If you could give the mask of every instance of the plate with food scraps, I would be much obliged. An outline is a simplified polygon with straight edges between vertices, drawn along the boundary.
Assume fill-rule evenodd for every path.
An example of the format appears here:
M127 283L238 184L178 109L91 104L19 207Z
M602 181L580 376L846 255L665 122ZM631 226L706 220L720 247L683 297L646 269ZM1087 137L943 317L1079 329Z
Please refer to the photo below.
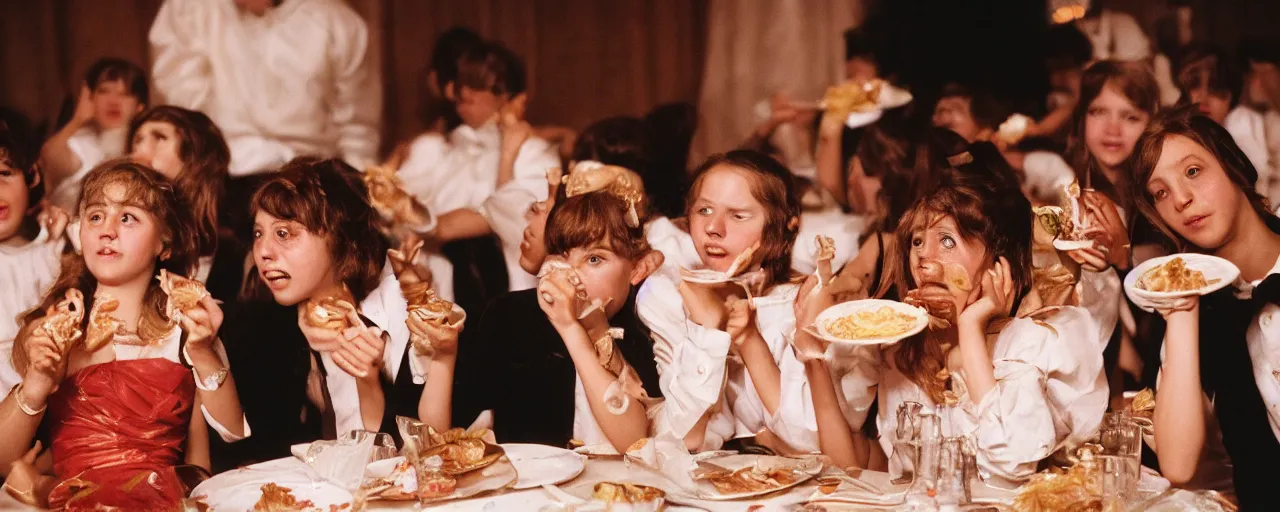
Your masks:
M509 443L501 445L510 461L516 470L519 477L513 489L525 489L563 483L580 475L584 469L585 456L566 449L537 444Z
M307 467L299 463L291 469L275 468L268 470L245 468L225 472L208 479L192 490L191 496L207 504L211 510L248 510L335 511L350 510L353 499L351 493L321 478Z
M812 328L812 333L827 341L840 344L861 345L872 345L892 343L919 333L929 325L929 315L924 309L899 302L880 299L865 299L841 303L828 308L817 317Z
M518 476L515 468L508 459L503 458L484 468L459 475L441 475L450 485L443 486L442 492L432 495L425 495L419 492L416 468L403 457L398 457L369 464L362 487L369 500L392 501L420 501L424 503L434 503L468 498L488 492L511 488L517 480Z
M715 501L744 499L783 491L799 485L811 479L823 470L823 463L817 457L799 458L746 454L736 454L711 457L699 457L691 473L696 486L695 492L687 496L678 491L669 495L675 501L691 498Z
M1183 253L1147 260L1130 271L1124 280L1124 288L1132 299L1165 300L1209 294L1230 285L1239 278L1240 270L1228 260L1206 254Z

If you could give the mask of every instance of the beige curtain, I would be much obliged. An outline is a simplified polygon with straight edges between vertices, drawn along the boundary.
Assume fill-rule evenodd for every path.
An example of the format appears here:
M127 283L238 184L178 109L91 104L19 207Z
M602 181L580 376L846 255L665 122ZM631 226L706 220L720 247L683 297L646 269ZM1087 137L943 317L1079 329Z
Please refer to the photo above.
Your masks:
M756 105L778 91L784 91L794 99L818 100L828 86L838 82L843 76L844 53L843 32L861 21L860 0L789 0L765 1L711 0L708 9L707 55L698 105L700 120L690 157L693 164L713 153L728 150L740 143L760 121L755 112Z
M642 115L654 106L668 102L695 102L703 66L707 0L652 1L644 0L548 0L526 1L488 0L346 0L368 22L374 55L382 62L384 93L384 150L418 133L423 127L417 116L420 102L420 78L436 35L457 24L475 29L483 36L503 41L524 58L528 69L532 100L528 115L535 124L556 124L581 129L594 120L613 115ZM149 67L147 32L163 0L0 0L0 105L15 108L39 124L53 122L63 98L79 84L86 69L96 59L107 56L121 57Z

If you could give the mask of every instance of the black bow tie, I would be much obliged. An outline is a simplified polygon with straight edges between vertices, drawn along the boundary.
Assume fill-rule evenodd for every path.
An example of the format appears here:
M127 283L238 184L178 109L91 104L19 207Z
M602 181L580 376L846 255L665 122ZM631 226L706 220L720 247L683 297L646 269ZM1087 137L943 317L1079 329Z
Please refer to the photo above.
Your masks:
M1252 292L1251 301L1259 305L1266 304L1280 304L1280 274L1273 274L1268 275L1264 280L1255 287Z

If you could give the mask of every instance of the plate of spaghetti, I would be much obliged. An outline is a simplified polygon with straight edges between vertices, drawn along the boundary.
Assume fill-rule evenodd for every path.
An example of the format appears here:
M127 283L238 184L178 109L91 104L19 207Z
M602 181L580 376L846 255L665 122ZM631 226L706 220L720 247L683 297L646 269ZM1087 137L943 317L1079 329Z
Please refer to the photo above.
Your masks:
M832 343L859 345L871 345L891 343L917 334L926 328L929 322L928 314L924 309L899 302L879 299L865 299L838 304L827 309L818 316L813 327L816 335Z

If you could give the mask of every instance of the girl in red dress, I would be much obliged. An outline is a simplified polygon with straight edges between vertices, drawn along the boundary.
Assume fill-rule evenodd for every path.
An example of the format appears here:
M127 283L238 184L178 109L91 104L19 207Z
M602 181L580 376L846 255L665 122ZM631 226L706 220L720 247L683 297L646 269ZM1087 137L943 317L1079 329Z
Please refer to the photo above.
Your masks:
M149 167L118 160L102 164L87 175L79 205L81 254L65 257L61 275L38 307L21 317L22 328L15 342L13 365L25 378L0 405L0 467L12 467L6 486L9 493L32 504L67 510L97 509L104 506L128 510L173 510L188 492L177 472L179 464L209 467L206 420L227 439L248 435L233 382L229 379L225 357L215 336L223 313L207 294L192 306L172 302L158 279L163 271L184 276L193 270L196 257L193 222L168 180ZM42 422L51 451L37 461L41 442L32 443Z

